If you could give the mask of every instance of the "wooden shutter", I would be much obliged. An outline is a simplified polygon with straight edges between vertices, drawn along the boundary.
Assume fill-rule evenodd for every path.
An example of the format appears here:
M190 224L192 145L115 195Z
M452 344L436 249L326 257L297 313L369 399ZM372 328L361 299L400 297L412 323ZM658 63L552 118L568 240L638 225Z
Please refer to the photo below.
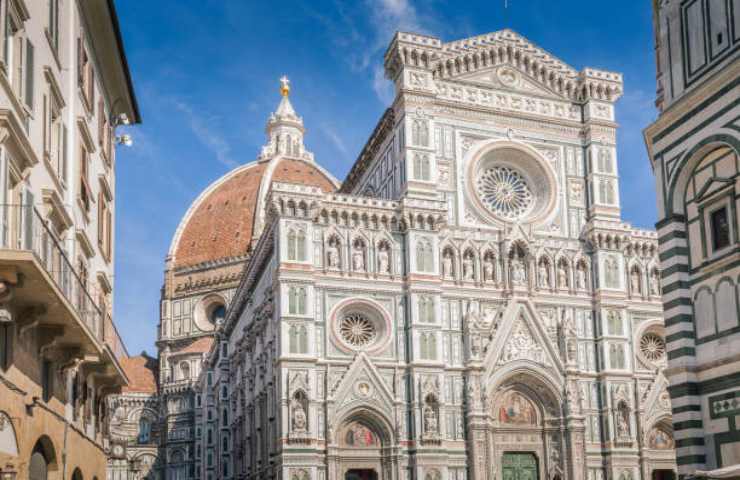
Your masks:
M82 38L78 36L77 41L77 64L78 84L83 86L84 82L84 52Z
M34 194L29 190L25 190L24 209L23 219L24 249L28 250L32 250L33 246L33 238Z
M67 180L67 165L68 161L67 153L68 133L66 125L62 123L62 141L61 164L59 167L60 171L56 173L61 176L63 182L66 184Z
M31 109L33 109L34 92L34 48L32 43L27 38L26 43L26 68L25 99L27 106Z

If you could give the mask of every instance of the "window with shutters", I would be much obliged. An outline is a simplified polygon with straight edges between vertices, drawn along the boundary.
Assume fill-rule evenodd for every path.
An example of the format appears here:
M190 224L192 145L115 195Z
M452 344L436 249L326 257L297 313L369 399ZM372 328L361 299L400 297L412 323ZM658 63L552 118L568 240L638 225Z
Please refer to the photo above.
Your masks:
M86 46L82 37L78 37L77 44L78 72L78 85L87 109L92 112L95 104L94 77L94 72L91 60Z
M89 180L90 156L84 140L81 138L79 142L80 147L79 152L79 200L84 212L89 213L92 200L91 196L92 194L90 187Z
M49 82L48 87L48 93L44 95L42 102L43 127L43 136L44 158L52 169L64 187L66 184L66 145L67 141L66 136L66 127L63 123L62 118L62 109L63 101Z
M111 259L112 235L112 216L108 198L101 189L98 196L98 244L101 254L108 263Z
M53 390L53 366L52 362L46 359L43 359L41 365L41 375L42 397L45 402L47 402L50 400Z
M7 71L12 88L18 100L25 105L28 109L33 110L34 90L34 47L30 40L26 38L22 18L16 10L12 1L8 6L9 11L6 16L4 58L8 69Z
M7 370L10 364L11 358L12 336L12 325L9 323L0 323L0 370Z
M111 157L112 149L112 129L110 125L108 112L107 114L102 95L98 103L97 114L98 112L98 141L102 157L106 165L110 167L112 159Z
M49 41L56 53L59 49L60 35L59 27L60 21L60 0L48 0L48 22L46 30L46 34Z

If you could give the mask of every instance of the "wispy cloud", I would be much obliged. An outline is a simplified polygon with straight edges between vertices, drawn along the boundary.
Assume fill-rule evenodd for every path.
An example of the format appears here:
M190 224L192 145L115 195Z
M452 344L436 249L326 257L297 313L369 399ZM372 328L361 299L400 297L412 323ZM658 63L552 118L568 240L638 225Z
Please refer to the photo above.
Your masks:
M324 134L330 141L339 152L344 155L348 155L348 150L342 138L339 134L334 127L328 124L322 124L321 129Z
M335 3L337 14L334 18L315 11L308 12L325 27L331 41L354 72L368 74L372 87L379 101L386 105L393 100L393 86L390 81L384 78L382 55L396 31L409 31L419 33L431 33L443 25L434 12L423 13L409 0L367 0L354 4Z
M216 158L221 164L230 169L234 168L239 165L231 157L231 149L228 143L217 130L212 129L204 119L203 115L194 111L192 107L183 101L175 98L173 102L176 108L185 115L191 130L198 140L211 150L215 154Z

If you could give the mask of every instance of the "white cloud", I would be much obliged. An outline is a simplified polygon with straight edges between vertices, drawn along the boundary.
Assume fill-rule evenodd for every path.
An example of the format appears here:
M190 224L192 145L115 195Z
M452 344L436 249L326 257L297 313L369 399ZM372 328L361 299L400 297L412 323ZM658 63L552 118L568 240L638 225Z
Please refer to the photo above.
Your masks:
M209 127L202 114L196 113L189 105L182 101L175 99L173 102L176 108L184 114L192 131L198 140L211 150L215 155L217 160L223 165L230 169L239 165L233 160L230 155L230 146L226 140L216 130Z

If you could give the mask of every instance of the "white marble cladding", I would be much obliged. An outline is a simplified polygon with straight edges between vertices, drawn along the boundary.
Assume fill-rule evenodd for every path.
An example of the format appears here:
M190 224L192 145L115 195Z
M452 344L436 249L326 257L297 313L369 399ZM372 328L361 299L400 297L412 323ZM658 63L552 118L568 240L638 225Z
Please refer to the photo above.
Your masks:
M514 112L524 113L551 118L581 122L582 118L581 109L578 105L568 102L532 97L528 95L517 94L450 82L436 81L438 99L459 102L472 106L479 106Z

